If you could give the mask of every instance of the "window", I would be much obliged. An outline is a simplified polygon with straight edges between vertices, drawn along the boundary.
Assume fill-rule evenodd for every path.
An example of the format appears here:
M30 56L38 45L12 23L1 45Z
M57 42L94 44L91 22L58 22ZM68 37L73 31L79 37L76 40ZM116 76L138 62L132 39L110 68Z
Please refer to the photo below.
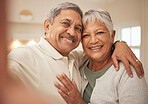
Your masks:
M121 40L123 40L127 42L127 43L131 48L134 53L139 60L140 58L140 52L141 38L141 27L139 26L134 26L136 27L132 27L122 28L121 31Z

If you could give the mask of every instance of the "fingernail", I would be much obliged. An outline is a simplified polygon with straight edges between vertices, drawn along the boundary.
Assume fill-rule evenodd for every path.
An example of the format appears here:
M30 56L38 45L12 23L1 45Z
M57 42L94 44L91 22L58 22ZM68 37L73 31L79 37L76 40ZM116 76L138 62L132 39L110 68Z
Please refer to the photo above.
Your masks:
M142 75L139 76L141 80L142 76Z
M133 76L131 73L130 77L132 78Z
M58 78L60 78L60 75L58 74L55 76Z
M144 73L141 75L144 76Z
M55 82L55 85L58 85L58 82Z
M60 74L63 76L66 74L64 73Z

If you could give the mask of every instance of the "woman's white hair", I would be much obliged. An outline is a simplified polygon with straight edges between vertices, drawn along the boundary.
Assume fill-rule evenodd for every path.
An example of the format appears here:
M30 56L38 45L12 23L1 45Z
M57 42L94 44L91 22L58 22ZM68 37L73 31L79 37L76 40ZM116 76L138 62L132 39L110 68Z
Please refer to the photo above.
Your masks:
M86 11L83 17L83 24L85 28L86 22L90 23L88 22L93 22L94 24L95 20L102 22L106 27L107 27L110 32L110 34L112 34L113 28L113 24L111 18L111 17L108 12L102 9L98 9L94 10L96 9L93 9L89 10L87 13Z

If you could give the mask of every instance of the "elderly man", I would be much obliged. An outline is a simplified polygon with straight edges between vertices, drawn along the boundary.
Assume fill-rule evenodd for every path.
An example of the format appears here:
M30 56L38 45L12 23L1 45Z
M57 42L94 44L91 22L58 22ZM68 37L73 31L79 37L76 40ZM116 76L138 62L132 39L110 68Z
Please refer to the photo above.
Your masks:
M78 46L80 41L81 41L81 34L83 29L82 20L82 14L83 16L81 9L75 4L67 2L64 2L59 4L55 6L50 10L48 15L47 18L44 23L45 35L45 39L43 38L40 39L40 42L32 46L25 46L17 48L11 51L8 58L9 62L10 74L20 81L29 88L39 92L44 96L48 98L52 99L53 103L56 104L61 103L59 104L64 104L66 103L58 93L56 87L54 86L54 82L57 81L56 76L57 74L64 73L71 79L74 79L77 85L79 90L81 89L81 79L79 71L79 67L84 64L82 63L87 60L87 57L82 53L84 52L70 52ZM117 61L116 57L122 61L123 58L123 62L126 66L127 70L131 70L127 67L129 66L129 61L131 64L132 62L134 67L137 66L140 66L136 68L139 73L138 75L142 75L144 69L140 68L141 64L140 62L138 63L137 64L135 60L137 59L133 54L129 48L125 43L119 42L116 46L116 48L114 52L113 57L114 62L118 69ZM132 57L127 55L132 54L133 58L130 58ZM120 55L121 50L123 53ZM129 73L132 71L128 71Z

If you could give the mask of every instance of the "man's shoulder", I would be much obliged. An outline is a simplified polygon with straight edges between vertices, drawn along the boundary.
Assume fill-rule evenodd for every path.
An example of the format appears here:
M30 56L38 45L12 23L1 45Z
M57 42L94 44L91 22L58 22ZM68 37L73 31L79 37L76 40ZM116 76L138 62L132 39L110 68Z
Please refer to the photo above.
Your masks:
M88 58L84 52L82 51L73 51L68 55L70 59L74 59L83 63L84 61L88 59Z
M8 60L10 58L20 59L18 58L26 58L31 56L29 55L32 55L34 50L33 47L34 46L20 46L22 47L15 48L9 52L8 56Z
M83 54L83 51L74 51L70 52L69 56L75 57L80 56L84 55Z

